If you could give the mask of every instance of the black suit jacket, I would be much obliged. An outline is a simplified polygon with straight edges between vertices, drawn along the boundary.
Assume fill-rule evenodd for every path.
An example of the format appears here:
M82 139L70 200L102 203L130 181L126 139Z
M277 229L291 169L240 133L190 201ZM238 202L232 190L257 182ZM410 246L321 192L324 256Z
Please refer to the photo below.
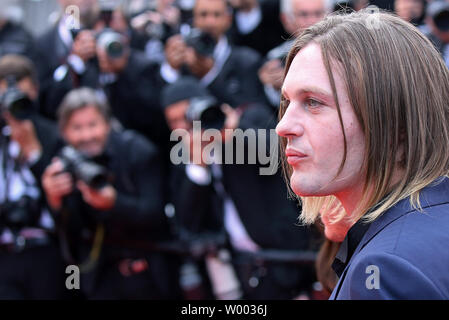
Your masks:
M290 37L283 27L280 20L280 6L279 1L265 0L259 1L262 15L261 21L257 27L254 30L247 34L241 33L237 26L236 17L236 11L234 12L233 19L233 23L228 33L230 39L233 44L240 46L247 46L255 50L264 57L270 49L280 44Z
M32 35L25 29L20 25L8 21L3 27L0 31L0 57L7 54L13 54L24 55L31 59L35 59L35 50L34 41Z
M80 192L76 191L66 198L66 206L72 219L69 224L73 238L80 238L83 229L92 229L97 223L104 223L106 230L106 240L117 244L121 241L136 240L147 240L156 241L165 240L170 238L168 222L163 209L163 177L161 169L161 157L156 147L142 136L132 131L117 132L111 131L103 155L91 159L106 167L111 176L111 183L118 193L114 207L107 211L100 211L91 207L82 200Z
M57 153L63 144L63 142L59 134L58 128L55 123L45 118L40 115L35 113L31 116L31 120L34 126L37 137L42 147L42 152L41 156L30 168L30 169L41 186L41 178L46 168L50 163L52 159Z
M160 92L164 84L158 75L159 65L148 60L143 53L132 50L129 58L128 65L123 72L118 75L118 79L104 88L111 106L112 114L122 123L124 127L135 130L143 134L162 149L165 154L168 152L169 135L169 131L162 108L160 104Z
M53 75L56 69L61 65L65 63L70 52L71 48L67 47L61 38L58 31L58 23L36 39L36 52L38 64L36 63L39 78L40 90L39 99L40 109L40 113L46 117L52 119L56 118L55 112L59 103L62 99L64 93L60 94L59 99L55 99L53 93L55 84L54 82Z
M223 200L215 189L212 183L205 185L200 185L190 180L186 175L186 165L181 164L179 165L173 165L170 169L170 201L175 207L175 217L180 236L186 235L187 237L205 232L223 232Z
M249 48L245 47L232 46L230 55L218 75L207 87L212 94L221 101L227 103L233 107L237 107L248 103L259 102L263 102L264 93L262 85L258 77L258 71L262 62L261 56L255 51Z
M97 280L101 283L101 272L109 272L116 269L120 260L125 259L145 258L148 264L148 277L144 280L154 284L153 296L162 299L169 299L177 297L178 291L177 276L178 260L176 256L169 256L162 252L151 250L158 242L172 239L169 222L164 212L163 201L163 181L164 177L161 170L161 158L156 146L134 131L117 132L112 131L109 136L104 154L92 160L107 167L112 176L111 183L118 193L114 207L107 211L99 211L89 206L83 201L79 192L75 192L65 198L65 207L69 215L69 219L65 226L65 230L74 258L80 262L85 262L91 248L91 238L83 236L90 231L92 236L98 224L103 224L105 232L101 254L94 269L84 274L83 290L88 296L95 292L95 287ZM132 285L133 278L122 277L122 282L129 280L128 285ZM103 282L103 287L108 285Z

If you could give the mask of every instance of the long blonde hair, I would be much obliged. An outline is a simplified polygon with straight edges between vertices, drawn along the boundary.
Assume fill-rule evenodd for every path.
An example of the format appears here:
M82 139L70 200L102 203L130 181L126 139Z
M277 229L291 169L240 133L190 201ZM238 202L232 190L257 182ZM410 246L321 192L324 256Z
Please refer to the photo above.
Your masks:
M339 173L343 167L347 154L346 139L331 66L337 64L341 67L343 77L351 104L365 135L365 156L362 170L365 174L364 194L356 210L354 219L357 220L371 208L370 212L362 218L367 221L372 221L401 200L410 197L411 206L420 210L419 191L441 176L447 176L449 169L449 72L440 55L428 39L413 26L394 15L381 12L373 13L363 10L358 12L345 15L335 14L312 26L298 36L286 60L285 76L288 72L292 61L298 52L312 41L321 47L323 61L327 71L337 108L344 139L344 154ZM321 210L337 210L335 197L330 195L322 197L301 197L303 212L299 219L306 224L314 223ZM393 172L399 167L403 173L402 179L391 189ZM292 170L283 157L283 168L286 179L289 180ZM280 120L288 107L286 101L282 96L279 116ZM286 139L281 137L281 148L285 151ZM341 213L335 221L342 219L345 214L340 204ZM403 157L398 161L396 155L403 151Z

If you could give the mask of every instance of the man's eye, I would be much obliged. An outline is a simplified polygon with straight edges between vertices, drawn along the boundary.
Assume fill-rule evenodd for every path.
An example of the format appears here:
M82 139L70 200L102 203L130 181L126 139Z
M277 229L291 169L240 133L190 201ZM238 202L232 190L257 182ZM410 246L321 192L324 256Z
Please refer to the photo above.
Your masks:
M305 105L306 107L311 109L315 109L321 106L323 106L321 105L323 104L318 101L314 99L306 99L305 101Z

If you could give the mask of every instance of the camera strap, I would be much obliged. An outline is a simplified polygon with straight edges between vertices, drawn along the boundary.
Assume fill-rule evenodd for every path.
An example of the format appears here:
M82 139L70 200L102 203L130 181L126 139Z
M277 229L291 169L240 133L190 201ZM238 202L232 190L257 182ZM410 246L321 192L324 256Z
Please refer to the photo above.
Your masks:
M82 273L87 273L93 270L96 266L103 246L104 236L104 232L105 232L103 224L98 224L96 228L96 230L92 247L89 253L88 259L79 265L80 271Z
M93 270L97 265L100 254L103 246L104 240L104 232L105 234L104 224L101 223L97 225L94 237L92 246L89 252L88 258L83 262L77 263L70 249L69 241L67 235L66 231L68 224L68 220L71 213L64 205L61 214L61 225L57 228L60 240L60 244L63 258L67 263L74 264L78 265L81 273L87 273Z

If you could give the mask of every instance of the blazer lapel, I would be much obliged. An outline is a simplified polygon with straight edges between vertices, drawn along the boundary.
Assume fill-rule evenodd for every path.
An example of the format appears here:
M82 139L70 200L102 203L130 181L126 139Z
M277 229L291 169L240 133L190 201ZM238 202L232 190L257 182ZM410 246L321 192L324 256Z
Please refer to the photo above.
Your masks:
M335 300L338 296L341 287L344 281L347 271L353 260L362 249L378 234L386 227L393 222L403 216L416 210L410 205L410 199L407 198L400 201L394 206L388 210L372 223L362 239L344 270L338 282L329 299L330 300ZM423 211L428 207L444 203L449 203L449 178L441 177L436 180L420 192L420 200Z

